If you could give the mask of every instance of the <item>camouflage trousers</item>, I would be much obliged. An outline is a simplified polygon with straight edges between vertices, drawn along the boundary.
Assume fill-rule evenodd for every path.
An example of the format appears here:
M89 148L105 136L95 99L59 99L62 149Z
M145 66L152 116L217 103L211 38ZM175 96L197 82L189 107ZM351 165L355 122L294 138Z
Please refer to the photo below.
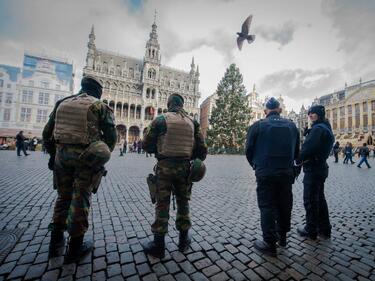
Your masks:
M177 205L176 228L180 231L186 231L191 227L191 223L189 211L189 202L191 194L191 185L187 180L190 170L190 165L189 161L179 161L179 162L168 160L159 160L156 168L157 182L157 188L155 212L155 220L151 227L152 233L163 235L168 232L168 226L170 203L172 189L175 194Z
M83 163L79 158L79 157L84 150L84 148L77 146L59 145L56 153L54 173L54 180L58 195L55 204L53 218L53 223L49 224L49 229L60 231L67 230L71 237L76 237L84 235L87 230L89 225L88 218L91 201L92 185L93 174L92 170Z

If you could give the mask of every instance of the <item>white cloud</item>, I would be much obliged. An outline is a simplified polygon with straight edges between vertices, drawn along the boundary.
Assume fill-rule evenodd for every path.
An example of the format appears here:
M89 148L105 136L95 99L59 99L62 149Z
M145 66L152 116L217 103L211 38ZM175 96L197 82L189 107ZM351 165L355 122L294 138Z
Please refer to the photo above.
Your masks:
M244 83L247 89L252 89L253 83L257 84L257 90L264 95L281 93L289 97L285 99L295 106L331 91L347 82L358 81L360 75L365 80L375 78L375 64L368 63L375 60L374 44L375 38L375 23L372 18L375 13L374 2L369 0L349 1L323 0L319 1L297 0L280 1L276 0L264 1L247 0L167 1L160 0L144 1L139 10L129 9L124 0L63 0L13 0L0 3L0 9L4 9L14 25L8 32L0 27L0 63L20 65L24 49L47 53L53 56L67 57L74 62L76 71L76 86L85 62L88 36L92 24L95 25L97 47L142 59L156 8L158 12L157 21L162 57L162 63L188 71L192 55L200 67L202 100L214 92L227 67L233 62L238 65L244 77ZM245 45L241 53L236 46L236 32L240 30L243 21L249 14L253 14L251 33L258 35L252 45Z

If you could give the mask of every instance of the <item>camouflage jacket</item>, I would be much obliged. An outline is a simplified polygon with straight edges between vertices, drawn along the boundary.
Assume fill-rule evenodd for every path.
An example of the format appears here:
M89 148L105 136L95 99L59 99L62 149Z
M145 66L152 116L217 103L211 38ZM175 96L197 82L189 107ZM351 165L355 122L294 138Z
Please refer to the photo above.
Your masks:
M164 114L161 114L154 119L147 129L146 133L144 137L143 145L143 149L149 153L155 153L157 159L161 159L163 157L160 155L158 155L157 148L157 142L160 135L166 134L167 130L166 120ZM192 156L192 160L198 158L202 160L205 160L207 153L207 147L203 136L200 130L200 126L198 122L194 120L194 147ZM173 109L168 111L174 111Z
M117 133L116 133L114 116L112 110L105 104L102 101L98 100L91 105L89 109L96 115L98 116L99 124L99 128L102 133L102 140L107 144L112 152L114 148L117 140ZM55 118L57 109L61 102L69 98L74 97L78 95L73 95L61 100L57 102L52 112L49 117L48 121L44 128L42 135L44 144L48 153L51 154L55 154L56 149L53 134L55 123Z

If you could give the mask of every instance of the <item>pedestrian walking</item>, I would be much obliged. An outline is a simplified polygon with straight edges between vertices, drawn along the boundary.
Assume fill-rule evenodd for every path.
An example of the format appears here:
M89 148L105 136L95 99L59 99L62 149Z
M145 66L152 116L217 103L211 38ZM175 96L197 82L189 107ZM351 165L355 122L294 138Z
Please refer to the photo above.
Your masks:
M297 163L303 164L304 177L303 181L304 187L303 199L306 212L306 225L298 227L297 231L302 237L306 237L315 240L318 235L323 239L327 239L331 237L331 227L328 208L324 193L324 185L325 181L328 176L328 165L326 161L332 149L334 142L334 136L329 122L325 117L325 107L320 105L314 105L308 111L308 116L312 122L312 126L308 133L302 146L300 154Z
M23 152L25 156L26 156L30 155L26 152L25 143L25 138L23 134L23 133L22 129L16 136L16 146L17 156L21 156L21 151Z
M179 242L178 247L181 252L185 251L189 246L191 242L189 231L191 224L189 206L189 202L191 194L192 182L200 180L204 176L205 167L202 161L206 159L207 149L198 122L190 118L183 108L184 101L183 97L177 94L173 94L169 96L167 103L168 112L157 116L152 122L148 129L144 139L143 148L149 153L154 153L158 161L155 168L156 174L156 181L154 176L150 174L152 184L149 184L152 201L156 200L155 213L155 220L151 227L152 232L154 235L154 240L143 246L145 252L155 257L162 258L165 254L165 236L168 231L169 212L171 193L173 192L176 197L177 206L176 227L179 232ZM195 159L194 163L191 167L190 161ZM193 174L197 173L197 177Z
M275 98L270 98L266 104L265 112L266 118L256 122L249 128L247 136L246 149L246 156L249 163L255 171L257 186L257 198L260 211L261 221L261 226L263 234L263 241L259 240L255 240L254 247L261 252L275 257L277 253L276 245L285 247L287 242L287 234L290 230L292 205L293 200L292 189L292 185L295 180L295 173L294 162L297 158L299 153L299 133L297 127L291 120L283 118L279 115L282 111L280 104Z
M137 152L137 141L135 140L134 140L132 148L133 147L132 153L133 152Z
M353 147L351 143L349 142L348 141L344 149L344 151L345 157L343 162L344 164L348 164L349 160L352 164L356 163L352 160L353 152Z
M137 144L137 150L138 154L141 154L142 152L142 140L140 139Z
M120 154L119 156L123 156L123 149L124 143L124 139L121 139L118 145L119 146Z
M127 142L125 138L123 144L123 149L122 150L125 155L127 152Z
M364 162L366 164L368 168L372 168L371 167L368 162L367 158L369 157L370 153L370 151L368 147L367 148L367 143L363 143L363 145L359 150L358 154L360 158L360 160L357 166L359 168L361 168L361 166Z
M338 163L338 157L340 150L340 144L338 141L334 144L333 148L333 152L335 160L335 161L333 162Z
M84 76L81 82L81 91L76 95L70 96L57 102L43 131L43 140L47 150L51 157L48 166L54 173L54 186L57 190L58 196L55 203L52 223L47 227L51 232L51 238L49 248L49 258L55 257L59 254L58 249L65 244L64 231L67 230L70 236L68 247L64 263L76 262L92 250L93 245L92 241L84 241L84 236L89 226L88 218L91 201L91 193L95 193L100 183L101 179L106 173L104 165L109 159L117 140L113 111L104 103L100 99L102 92L102 85L96 78L89 76Z

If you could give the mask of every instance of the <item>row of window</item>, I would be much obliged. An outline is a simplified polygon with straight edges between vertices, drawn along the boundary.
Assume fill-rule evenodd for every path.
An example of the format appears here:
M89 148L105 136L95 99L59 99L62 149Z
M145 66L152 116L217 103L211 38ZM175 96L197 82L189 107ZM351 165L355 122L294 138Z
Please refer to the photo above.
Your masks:
M0 86L1 88L4 87L4 80L2 79L0 79ZM6 88L9 89L11 88L11 84L9 83L7 83Z
M21 97L21 101L22 103L31 104L33 103L33 91L29 90L23 90ZM40 92L38 96L38 104L43 105L49 105L50 98L50 94L48 93ZM0 104L2 104L3 98L6 105L8 105L12 104L13 100L13 94L11 93L6 93L0 92ZM54 99L54 103L56 103L56 102L65 97L62 95L55 95Z
M30 108L21 108L20 115L20 121L25 122L30 122L31 120L32 113L32 109ZM47 123L48 111L44 109L37 109L36 122L39 123ZM11 111L11 109L7 108L5 108L3 114L3 120L6 121L10 121Z
M354 127L354 128L359 129L361 124L361 117L359 116L354 116L356 117L349 116L347 122L347 129L350 130ZM345 124L345 118L340 118L340 120L335 119L329 120L331 121L333 130L339 129L346 129ZM366 114L362 116L362 127L367 128L369 121L370 117L372 119L372 123L375 124L375 113L374 113L370 116Z
M49 89L50 87L50 83L45 81L43 81L39 83L41 88ZM30 86L34 87L34 82L33 80L29 80L28 82L28 86ZM2 79L0 79L0 88L4 87L4 80ZM61 86L60 84L56 84L55 87L56 90L61 90ZM11 88L11 84L9 83L5 86L9 89Z
M345 115L345 107L343 106L338 109L337 108L333 109L332 108L332 112L333 118L337 118L338 113L340 117L346 116ZM358 103L354 105L354 112L356 116L359 116L360 114L360 104ZM352 105L348 105L347 107L347 111L348 115L352 115L353 113L353 109ZM367 102L363 102L363 113L365 113L369 111ZM375 100L373 101L371 101L371 110L374 111L375 111ZM330 112L331 111L327 110L327 116L330 116Z

